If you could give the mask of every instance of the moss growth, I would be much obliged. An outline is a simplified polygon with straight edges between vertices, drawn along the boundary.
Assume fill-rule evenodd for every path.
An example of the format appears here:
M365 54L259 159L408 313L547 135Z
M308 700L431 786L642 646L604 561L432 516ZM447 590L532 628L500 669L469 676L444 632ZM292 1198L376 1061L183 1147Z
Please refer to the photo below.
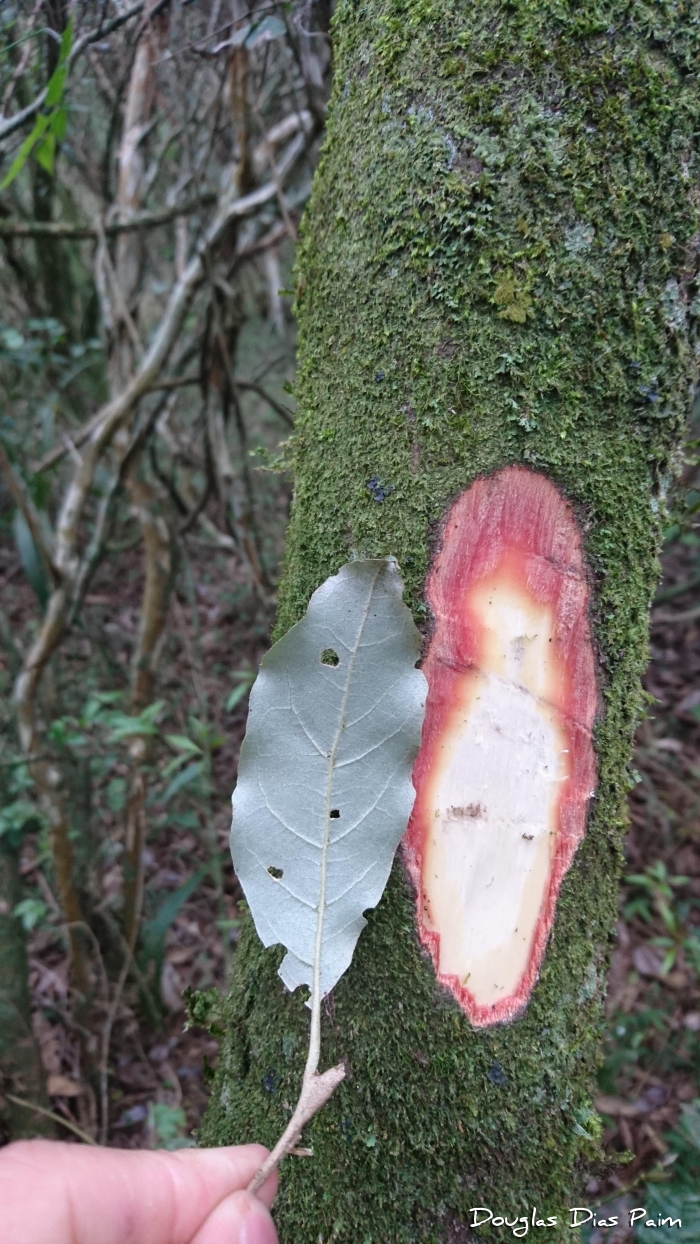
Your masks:
M595 590L594 623L605 712L596 730L599 786L587 836L562 889L556 924L539 982L524 1016L511 1025L478 1033L436 985L431 967L416 945L410 896L398 864L386 895L362 935L353 965L327 1004L322 1065L345 1056L353 1073L306 1132L315 1158L285 1164L277 1213L284 1244L395 1244L465 1240L469 1206L488 1205L512 1217L538 1206L560 1218L548 1241L571 1240L566 1207L581 1203L580 1174L597 1155L598 1120L591 1110L610 932L614 923L631 734L643 706L640 690L663 507L694 378L694 277L700 95L696 74L700 37L698 4L556 0L341 0L335 20L337 68L328 132L299 251L297 302L300 326L299 416L293 446L296 486L278 624L280 633L302 614L313 589L350 556L397 555L418 622L427 623L422 588L435 533L448 502L478 475L518 461L549 474L572 500L581 518ZM201 1139L208 1143L277 1138L299 1090L308 1021L301 997L286 995L276 975L278 954L264 951L248 927L237 955L220 1069Z

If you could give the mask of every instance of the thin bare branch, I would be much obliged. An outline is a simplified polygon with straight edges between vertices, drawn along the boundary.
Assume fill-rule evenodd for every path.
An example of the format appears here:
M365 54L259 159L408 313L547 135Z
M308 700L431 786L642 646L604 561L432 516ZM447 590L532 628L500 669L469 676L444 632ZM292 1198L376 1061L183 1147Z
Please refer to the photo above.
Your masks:
M203 207L209 206L216 202L217 196L214 191L206 191L170 207L136 212L127 219L111 219L101 228L105 236L113 236L146 228L159 227L170 223L179 216L188 215ZM23 221L12 218L0 218L0 236L23 237L35 237L46 236L69 239L97 239L101 230L97 225L75 224L64 222Z
M93 469L92 460L96 461L120 424L143 395L157 387L160 373L177 338L196 291L204 278L203 256L216 245L230 222L253 214L258 208L276 197L277 189L273 183L268 183L242 198L222 196L218 209L195 254L171 293L165 313L139 368L121 394L104 405L71 439L77 448L90 438L94 445L90 467L84 468L80 479L74 479L75 492L68 499L70 504L65 517L70 517L78 496L83 497L92 482L86 472ZM283 177L289 172L306 146L306 139L298 135L291 142L278 166L278 176ZM37 472L45 470L67 453L64 447L57 447L44 457L36 468Z
M28 1109L59 1124L74 1134L86 1144L95 1146L98 1142L76 1124L65 1117L37 1104L6 1092L5 1097L15 1104Z
M243 391L250 391L255 393L271 407L291 429L294 425L294 417L293 412L274 398L260 385L251 381L242 381L238 379L236 382L237 388Z
M145 6L143 0L129 8L109 21L101 23L99 27L86 33L75 41L68 60L69 67L89 45L104 38L129 21L143 12ZM1 141L33 118L41 108L45 101L48 87L44 87L37 95L33 101L11 117L0 119L0 141ZM170 0L158 0L150 11L149 17L154 17L170 4Z

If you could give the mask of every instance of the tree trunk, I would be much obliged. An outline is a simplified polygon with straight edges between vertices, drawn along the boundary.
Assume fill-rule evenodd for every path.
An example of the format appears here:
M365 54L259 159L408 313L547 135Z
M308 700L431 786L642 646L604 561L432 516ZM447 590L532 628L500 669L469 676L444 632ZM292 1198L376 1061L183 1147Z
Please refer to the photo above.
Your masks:
M0 837L0 1144L13 1139L41 1135L52 1135L54 1130L44 1117L8 1098L5 1094L45 1107L47 1103L42 1064L31 1021L26 942L21 921L11 913L21 897L18 852L8 833Z
M390 1244L467 1240L477 1205L509 1218L557 1219L546 1232L549 1243L574 1238L567 1208L585 1203L585 1171L599 1156L600 1122L592 1107L608 958L615 918L632 733L644 705L640 684L664 509L696 372L693 343L700 95L688 69L700 49L697 5L657 4L652 27L643 4L458 3L454 0L343 0L335 16L336 76L325 146L302 236L296 288L300 328L299 413L293 448L296 483L277 633L301 617L313 589L349 558L396 555L406 581L406 597L425 632L430 696L439 694L433 671L454 652L460 678L486 675L459 637L475 582L473 561L452 579L454 620L444 602L445 560L467 554L452 530L462 512L465 541L484 540L496 571L515 548L508 523L522 530L517 575L533 556L557 592L576 587L581 662L562 655L562 692L552 727L581 737L561 776L576 794L576 809L555 819L549 861L531 914L526 955L501 1001L473 982L469 957L443 965L436 895L415 895L428 847L418 847L427 736L417 765L418 811L382 902L369 917L350 969L324 1005L323 1067L346 1059L349 1076L304 1134L314 1158L287 1158L276 1213L284 1244ZM281 952L264 951L247 923L237 952L221 1060L200 1142L275 1141L298 1094L309 1024L302 997L287 994L276 974ZM539 510L496 474L519 463L516 475L548 494L569 534L566 558ZM493 794L517 807L533 790L503 755ZM563 653L568 616L529 580L533 599ZM481 804L466 791L449 813L479 821ZM501 500L496 510L480 509L472 484ZM500 1238L503 1230L485 1225L477 1238Z

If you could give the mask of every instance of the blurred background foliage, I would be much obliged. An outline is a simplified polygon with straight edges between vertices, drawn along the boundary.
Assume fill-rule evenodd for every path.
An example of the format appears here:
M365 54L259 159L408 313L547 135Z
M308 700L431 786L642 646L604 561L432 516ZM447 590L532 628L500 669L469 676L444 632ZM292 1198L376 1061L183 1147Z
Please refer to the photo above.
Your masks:
M227 807L250 686L268 639L289 497L283 450L293 423L294 330L289 289L297 226L317 157L330 79L329 5L164 0L0 3L0 578L1 711L0 724L0 1127L4 1137L42 1132L130 1144L182 1144L203 1106L206 1061L216 1044L201 1028L183 1037L183 988L221 987L236 942L238 888L227 859Z
M290 292L296 231L318 155L331 76L330 0L150 0L0 1L0 1069L0 1140L38 1133L118 1145L176 1147L192 1143L217 1045L216 1001L235 950L241 897L227 851L228 804L250 687L270 633L290 490L284 454L293 423L294 328ZM651 1217L682 1216L684 1229L658 1227L656 1238L700 1240L700 604L700 484L695 423L669 527L652 634L648 719L639 730L625 886L608 996L609 1026L598 1101L611 1164L589 1181L589 1200L625 1221L629 1207L645 1204ZM592 1244L634 1238L589 1226Z

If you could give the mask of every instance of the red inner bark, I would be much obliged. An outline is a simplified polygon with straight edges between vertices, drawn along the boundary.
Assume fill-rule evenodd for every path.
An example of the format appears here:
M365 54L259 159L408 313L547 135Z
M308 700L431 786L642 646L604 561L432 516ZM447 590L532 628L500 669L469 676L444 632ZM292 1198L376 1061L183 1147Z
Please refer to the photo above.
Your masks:
M571 507L549 480L522 467L510 467L487 479L479 479L453 503L445 523L442 542L427 578L427 597L435 619L435 630L423 668L429 687L421 747L414 768L415 804L404 842L405 859L417 893L417 920L420 939L430 952L441 983L448 987L474 1025L481 1026L513 1018L524 1007L535 983L554 918L559 889L585 831L588 804L595 784L595 762L591 734L598 701L595 666L587 617L589 590L580 535ZM431 834L435 837L435 790L452 733L466 722L480 695L464 698L472 676L483 688L487 645L499 641L497 632L485 630L484 615L473 603L488 601L491 587L531 606L534 618L547 618L546 696L529 696L528 688L508 683L518 701L556 725L556 737L566 741L560 752L558 787L552 786L552 824L546 848L551 852L540 905L530 931L519 936L529 941L524 969L505 995L483 1004L457 975L440 971L440 934L432 920L424 873ZM470 799L468 763L461 806L448 811L462 816L465 834L479 832L483 860L493 829L486 821L476 829L481 806ZM499 776L497 797L518 805L521 777L507 765ZM499 903L498 870L509 866L495 857L493 902ZM495 717L492 724L496 741L501 728ZM494 838L494 855L499 855L498 839Z

